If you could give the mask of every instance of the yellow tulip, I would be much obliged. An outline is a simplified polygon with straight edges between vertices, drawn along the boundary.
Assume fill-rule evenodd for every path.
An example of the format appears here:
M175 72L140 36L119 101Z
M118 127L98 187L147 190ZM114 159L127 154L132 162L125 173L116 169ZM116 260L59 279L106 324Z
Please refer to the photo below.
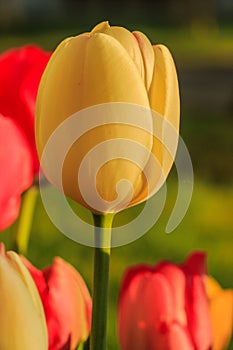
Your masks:
M178 133L179 127L179 90L175 66L169 50L163 45L152 46L148 38L141 32L131 32L122 27L110 26L107 21L99 24L89 33L85 33L64 40L53 53L42 77L37 100L36 125L36 140L38 153L40 158L50 137L59 125L77 112L89 107L107 103L116 103L134 104L146 108L151 113L142 113L143 123L145 130L135 125L107 122L107 117L103 114L103 123L82 135L71 147L63 164L62 183L64 193L82 205L98 213L116 212L119 208L111 203L117 198L116 185L122 179L127 180L132 186L133 193L127 206L129 207L144 201L151 195L149 187L154 187L157 183L161 174L161 170L155 170L152 165L154 155L160 165L165 180L171 168L174 158L158 138L162 133L159 121L153 119L151 110L160 114L162 119L168 121ZM98 171L96 177L96 191L106 202L105 207L99 210L87 203L83 197L77 179L77 175L82 161L89 151L102 142L121 138L130 140L148 150L148 154L137 152L141 167L130 159L117 158L106 162ZM91 181L89 174L93 173L95 159L90 159L84 186L88 192ZM46 175L52 184L59 188L56 177L46 169L42 161L42 167ZM111 143L106 143L103 153L107 156L111 151ZM158 134L157 137L147 130L152 130ZM63 137L69 138L69 133ZM85 125L85 120L80 121ZM177 137L174 148L177 144Z
M213 338L213 350L225 350L230 340L232 335L233 323L233 290L223 290L221 287L213 278L206 276L205 280L206 286L206 290L209 301L210 313L211 322L212 326Z
M28 271L17 254L15 252L11 251L5 253L3 244L0 245L0 326L0 350L48 350L47 332L46 323L43 309L39 295L35 285Z

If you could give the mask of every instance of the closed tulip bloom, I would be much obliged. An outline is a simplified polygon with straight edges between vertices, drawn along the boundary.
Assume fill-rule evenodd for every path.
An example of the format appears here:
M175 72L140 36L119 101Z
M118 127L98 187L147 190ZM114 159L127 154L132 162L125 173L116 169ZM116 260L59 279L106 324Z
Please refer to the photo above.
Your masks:
M3 244L0 245L0 326L0 350L48 350L47 331L43 308L38 291L30 274L17 254L11 251L5 253Z
M159 350L209 350L212 342L208 303L204 288L203 277L205 271L204 256L200 253L194 253L183 265L178 266L168 262L163 262L154 267L143 265L129 269L124 276L120 292L118 312L118 321L119 339L122 350L150 350L154 349Z
M211 322L212 326L213 334L213 350L222 350L227 349L227 345L228 345L232 335L233 327L233 289L228 289L224 290L212 277L206 276L205 282L207 294L209 302Z
M78 343L87 339L90 331L92 302L86 285L79 273L69 264L60 258L55 258L52 266L44 269L43 271L37 269L24 258L22 259L29 270L36 284L42 300L46 317L49 339L49 350L72 350L76 349Z
M103 110L101 123L94 127L95 116L93 112L93 125L74 142L65 159L62 170L62 185L64 193L79 203L97 213L117 212L120 206L112 205L117 196L116 188L119 181L123 178L132 185L132 195L127 205L129 207L145 200L152 194L151 188L155 188L162 171L165 180L172 165L174 158L158 138L162 134L160 123L165 120L172 125L177 133L179 128L179 91L175 66L169 50L163 45L152 46L147 37L141 32L131 32L122 27L110 26L107 21L99 24L90 32L66 39L58 47L53 54L42 77L37 102L36 125L36 136L37 148L40 159L49 139L58 126L76 113L90 107L102 104L113 103L125 103L125 114L129 103L141 107L141 122L145 129L139 127L133 123L124 124L113 114L108 123L108 113ZM105 202L101 209L95 208L88 203L83 197L77 177L82 162L85 156L99 144L106 141L119 139L132 141L148 152L147 156L133 148L132 154L137 154L138 164L129 158L119 156L107 161L97 170L98 159L94 155L89 157L83 187L86 192L91 191L92 175L96 173L96 189L98 193ZM56 177L56 172L48 168L49 159L41 163L45 174L54 186L61 190L60 184ZM119 147L110 142L106 142L100 154L107 157L115 150L125 148L124 143L118 143ZM153 171L152 160L154 156L162 169ZM161 120L153 120L151 109L161 115ZM80 122L80 129L89 125L84 117ZM66 134L62 135L62 139L69 139L70 134L66 129ZM176 149L177 139L176 134L173 148ZM126 199L128 193L128 188L124 195ZM154 137L153 132L159 134Z

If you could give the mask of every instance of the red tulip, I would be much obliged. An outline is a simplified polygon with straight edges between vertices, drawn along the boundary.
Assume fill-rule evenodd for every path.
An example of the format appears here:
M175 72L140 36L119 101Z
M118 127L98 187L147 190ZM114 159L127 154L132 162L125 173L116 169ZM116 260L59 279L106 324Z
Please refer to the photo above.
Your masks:
M118 313L118 318L119 339L122 350L179 350L209 350L210 348L212 339L208 304L203 281L205 270L205 255L201 253L193 253L183 265L178 266L168 262L163 262L154 267L143 265L129 269L124 276L120 294Z
M31 185L33 178L33 163L31 154L29 149L29 145L27 140L19 125L12 119L4 116L0 114L0 162L1 166L0 177L0 230L2 230L8 226L17 218L20 207L20 194Z
M40 294L44 308L48 330L49 338L49 350L74 350L79 342L87 339L90 331L91 323L91 314L92 302L86 285L79 273L69 264L60 258L55 258L52 266L41 271L37 269L24 258L22 258L26 266L29 270L34 280Z
M1 168L0 177L0 209L1 213L0 222L0 230L4 229L11 224L17 217L20 206L20 194L29 187L33 180L33 174L38 172L39 164L35 147L34 132L34 124L35 104L38 87L40 79L49 58L50 54L35 46L25 46L25 47L10 50L0 55L0 163Z

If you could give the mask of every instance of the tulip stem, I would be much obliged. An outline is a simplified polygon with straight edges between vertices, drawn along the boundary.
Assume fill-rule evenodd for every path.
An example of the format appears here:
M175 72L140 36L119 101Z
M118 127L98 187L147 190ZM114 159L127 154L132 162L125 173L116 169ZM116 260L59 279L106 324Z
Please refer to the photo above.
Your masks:
M94 267L93 290L93 299L92 320L92 324L90 340L90 350L106 350L107 326L107 317L108 295L109 266L110 261L111 241L111 231L114 214L101 215L97 215L93 214L94 221L95 227L95 243L96 241L94 256Z
M26 255L28 249L28 245L30 236L34 213L37 198L38 192L38 186L34 185L26 191L23 198L21 209L17 225L16 233L15 238L15 250L19 253L25 255Z

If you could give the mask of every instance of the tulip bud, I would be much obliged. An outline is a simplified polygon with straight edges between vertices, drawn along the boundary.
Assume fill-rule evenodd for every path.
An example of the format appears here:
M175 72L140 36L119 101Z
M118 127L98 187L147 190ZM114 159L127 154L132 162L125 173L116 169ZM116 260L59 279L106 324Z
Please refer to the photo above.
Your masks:
M206 289L209 302L211 322L213 334L213 350L225 350L230 340L232 335L233 325L233 290L228 289L224 291L221 287L212 277L206 276L205 281Z
M207 300L202 277L205 272L204 255L199 253L195 253L186 261L184 265L178 266L168 262L163 262L154 267L145 265L137 266L126 271L121 288L119 300L118 315L118 321L119 339L122 350L145 350L149 349L164 350L209 350L212 342L211 335L210 320Z
M79 273L69 264L60 258L55 258L52 266L41 271L37 269L24 258L22 258L24 263L30 272L34 280L40 294L43 304L46 317L49 339L49 350L56 350L60 349L65 350L74 350L79 342L84 341L88 338L91 324L91 299L85 283Z
M145 200L154 193L152 189L156 188L162 173L164 182L174 160L174 152L170 152L160 139L164 133L161 124L165 121L171 125L175 131L173 147L175 152L177 144L179 124L179 91L175 67L171 55L166 47L162 45L152 46L148 39L143 33L137 32L132 33L123 27L111 27L106 21L98 25L90 32L66 39L58 47L53 54L45 70L40 84L37 102L36 125L36 143L43 170L49 181L66 195L96 213L118 212L123 207L114 202L118 194L117 189L118 182L123 179L132 186L123 190L123 202L130 196L127 206L129 207ZM70 117L85 109L92 118L90 123L84 115L79 124L71 129L67 127L51 153L51 158L45 154L47 143L62 124L68 121ZM63 152L62 147L64 141L72 139L75 130L86 130L68 149L63 163L61 184L57 175L61 169L55 169L59 151ZM103 201L103 206L89 203L83 192L87 193L87 197L93 199L94 192L89 185L93 183L92 174L96 174L95 180L96 191ZM93 109L86 109L100 104L115 104L109 109L101 110L101 115L97 127L95 123L96 116ZM82 162L88 154L87 166L85 170L84 183L80 183L77 176L80 170ZM131 156L119 156L117 151L122 150L123 154L129 146L125 146L124 140L130 140ZM119 105L124 104L125 124L119 120ZM102 143L101 152L97 156L90 152ZM140 113L141 128L137 124L134 114ZM102 156L106 158L99 168L98 162ZM153 167L153 158L158 162L158 168ZM128 116L130 107L134 106L133 112ZM152 111L160 115L156 120Z
M11 251L5 253L3 243L0 246L0 307L0 349L5 350L47 350L48 348L46 323L42 305L37 289L28 271L17 254L15 252Z

